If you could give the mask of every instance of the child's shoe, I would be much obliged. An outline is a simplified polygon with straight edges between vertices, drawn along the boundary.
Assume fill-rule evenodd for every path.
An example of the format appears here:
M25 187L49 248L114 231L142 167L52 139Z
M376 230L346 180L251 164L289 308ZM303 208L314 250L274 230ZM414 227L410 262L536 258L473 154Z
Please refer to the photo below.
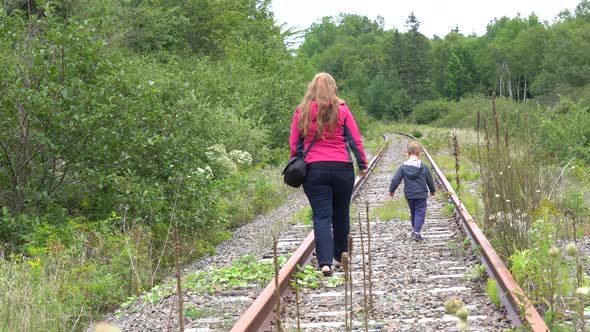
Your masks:
M412 234L412 238L417 241L419 242L424 241L424 240L420 233L418 232L413 232Z
M332 275L333 271L332 267L329 265L323 265L321 268L321 272L322 272L324 276L328 277Z

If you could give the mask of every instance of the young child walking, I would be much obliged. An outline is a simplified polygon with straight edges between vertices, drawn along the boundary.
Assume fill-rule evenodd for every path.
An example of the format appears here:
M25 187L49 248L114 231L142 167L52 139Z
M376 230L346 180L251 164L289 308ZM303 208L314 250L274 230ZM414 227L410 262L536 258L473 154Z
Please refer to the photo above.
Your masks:
M393 197L397 188L403 179L404 183L404 193L410 209L411 215L411 221L413 229L411 236L417 241L423 241L421 234L421 230L425 220L428 194L433 197L436 190L430 169L420 160L423 150L422 144L416 141L412 141L407 146L408 160L403 163L398 169L392 179L389 189L389 195Z

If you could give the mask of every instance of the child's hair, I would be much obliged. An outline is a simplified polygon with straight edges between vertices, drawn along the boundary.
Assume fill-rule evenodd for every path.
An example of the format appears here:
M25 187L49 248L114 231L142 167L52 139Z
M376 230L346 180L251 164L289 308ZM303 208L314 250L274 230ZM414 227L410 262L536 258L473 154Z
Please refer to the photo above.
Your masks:
M407 144L407 152L409 155L413 155L418 156L423 152L423 148L421 144L417 141L413 141Z

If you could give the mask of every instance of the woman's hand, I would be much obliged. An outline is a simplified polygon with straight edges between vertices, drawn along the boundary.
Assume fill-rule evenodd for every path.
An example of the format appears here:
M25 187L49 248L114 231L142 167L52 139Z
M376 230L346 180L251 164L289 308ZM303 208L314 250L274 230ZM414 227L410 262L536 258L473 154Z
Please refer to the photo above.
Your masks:
M395 192L389 192L389 196L392 197L396 196L395 195Z
M367 169L363 169L365 170L360 170L359 173L361 176L366 176L367 172L368 172Z

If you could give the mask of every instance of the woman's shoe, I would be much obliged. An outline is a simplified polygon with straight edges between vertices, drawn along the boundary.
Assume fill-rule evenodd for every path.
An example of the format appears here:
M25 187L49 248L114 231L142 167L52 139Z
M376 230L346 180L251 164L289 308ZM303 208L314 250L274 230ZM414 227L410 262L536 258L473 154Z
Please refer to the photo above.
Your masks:
M323 265L321 268L321 272L322 272L324 276L328 277L332 275L333 271L332 267L329 265Z
M424 240L420 233L418 232L413 232L412 234L412 238L416 241L420 242L424 241Z

